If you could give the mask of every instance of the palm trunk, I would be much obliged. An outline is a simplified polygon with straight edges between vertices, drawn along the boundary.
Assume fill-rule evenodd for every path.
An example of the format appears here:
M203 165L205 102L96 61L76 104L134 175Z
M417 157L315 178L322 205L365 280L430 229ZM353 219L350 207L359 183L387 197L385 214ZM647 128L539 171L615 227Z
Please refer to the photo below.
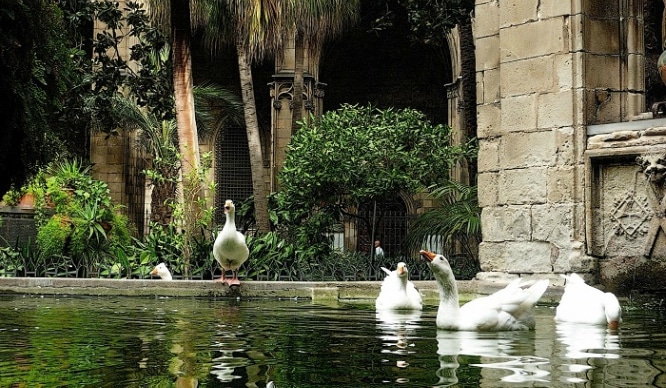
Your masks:
M181 158L182 183L184 199L183 206L185 235L184 254L184 276L187 277L191 253L187 241L194 230L193 221L197 219L198 211L198 202L201 192L200 182L198 178L199 162L199 149L197 131L195 120L194 109L192 70L190 41L191 33L189 0L171 0L171 19L173 31L173 70L177 128Z
M259 128L256 112L256 106L253 88L251 67L244 49L242 46L238 46L238 60L241 90L244 108L244 113L250 158L255 210L255 215L256 225L259 233L264 233L270 230L268 214L268 197L265 188L263 177L263 160Z
M153 188L151 194L151 206L150 221L163 226L170 224L173 220L173 206L176 201L177 188L176 179L180 171L173 166L153 166L165 180L159 182L153 182Z
M304 49L303 32L297 31L295 35L295 40L294 44L295 48L293 94L292 129L292 136L298 128L298 122L302 120L303 116L303 100L304 78Z

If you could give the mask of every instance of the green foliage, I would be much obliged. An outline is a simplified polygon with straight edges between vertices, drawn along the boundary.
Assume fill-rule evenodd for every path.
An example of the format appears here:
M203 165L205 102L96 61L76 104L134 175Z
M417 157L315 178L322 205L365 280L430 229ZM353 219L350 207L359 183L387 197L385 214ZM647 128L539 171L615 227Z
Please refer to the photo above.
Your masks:
M105 182L93 179L90 174L90 165L75 159L57 161L48 166L43 173L46 189L46 195L52 203L54 215L42 224L38 224L37 244L43 261L55 257L69 257L84 264L89 271L93 271L111 258L111 253L116 252L116 248L127 246L131 241L127 217L119 213L119 209L112 204L108 186Z
M72 232L72 223L68 216L61 215L54 215L42 226L38 230L36 241L40 251L40 255L44 258L51 257L58 255L63 255L66 251L66 245L70 235Z
M300 241L296 241L288 239L276 232L272 231L258 236L250 236L246 238L252 260L249 264L247 276L254 279L271 280L302 280L311 277L323 258L327 257L330 253L330 242L325 245L308 246Z
M23 262L21 256L21 251L13 247L7 246L0 246L0 277L15 276L17 271L23 270Z
M20 185L35 166L46 163L57 154L64 151L67 144L74 150L77 137L81 139L82 132L61 120L63 111L67 109L66 97L78 82L63 31L62 13L54 3L49 1L5 1L0 4L0 51L0 98L2 102L2 114L0 118L0 125L3 129L0 138L0 170L4 171L0 179L0 190L5 191L11 182Z
M423 187L445 181L450 168L474 155L474 143L453 147L451 140L452 130L448 126L431 124L421 112L411 109L388 109L382 110L369 106L344 105L341 109L328 112L312 124L301 127L294 136L287 150L286 160L279 176L281 190L275 200L276 217L301 244L318 243L320 238L344 216L356 216L356 212L362 205L396 197L399 193L414 194Z
M421 214L415 218L411 224L407 238L407 243L412 250L420 250L424 243L435 236L441 237L445 252L440 252L450 257L459 249L462 253L459 261L469 267L468 272L478 272L478 244L481 240L481 225L480 220L481 210L478 204L477 186L451 181L446 182L430 187L430 196L438 201L440 206L433 210Z
M8 206L14 206L18 205L22 196L22 194L20 190L18 190L12 185L2 197L3 202Z
M165 262L172 272L181 273L183 264L181 259L183 242L183 235L177 231L174 225L168 225L150 224L149 233L141 240L134 239L134 249L139 256L142 263L152 263L154 266L160 262Z

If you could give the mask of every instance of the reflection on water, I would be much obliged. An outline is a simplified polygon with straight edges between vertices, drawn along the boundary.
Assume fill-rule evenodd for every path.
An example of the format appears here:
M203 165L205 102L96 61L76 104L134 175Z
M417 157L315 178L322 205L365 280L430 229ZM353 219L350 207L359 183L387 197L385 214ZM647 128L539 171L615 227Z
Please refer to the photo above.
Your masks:
M460 365L458 358L464 356L466 360L471 356L478 357L479 362L469 364L483 370L481 383L488 380L495 382L500 381L518 383L522 383L538 381L547 382L548 371L541 368L547 364L549 359L533 355L533 346L529 345L534 343L533 332L516 332L482 333L463 331L458 332L439 330L437 334L438 350L440 365L437 375L439 379L437 387L450 386L459 382L457 370Z
M624 325L615 333L601 326L574 325L553 322L554 308L539 306L536 310L536 330L528 332L475 333L442 331L435 328L436 308L404 313L376 312L372 306L317 306L308 302L256 300L238 301L189 299L0 297L0 387L66 386L91 387L266 387L273 380L275 388L314 387L586 387L666 386L666 319L662 311L630 310L624 314Z
M408 310L404 311L382 310L376 311L377 326L381 331L378 336L382 339L382 353L397 355L395 362L396 368L408 368L410 356L415 354L414 348L416 346L412 339L416 336L416 332L419 327L422 311L418 310L412 311ZM395 379L397 383L406 383L405 377L399 377ZM387 363L392 362L388 359L383 359L382 362Z

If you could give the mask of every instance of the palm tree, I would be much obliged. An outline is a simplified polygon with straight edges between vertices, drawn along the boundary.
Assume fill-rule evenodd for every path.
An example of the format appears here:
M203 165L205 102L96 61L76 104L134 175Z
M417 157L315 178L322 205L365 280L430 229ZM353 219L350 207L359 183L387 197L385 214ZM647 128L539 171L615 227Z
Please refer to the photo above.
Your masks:
M270 230L268 211L268 195L264 183L264 163L253 87L252 64L270 54L276 53L282 46L282 26L283 16L279 1L273 0L208 0L210 8L206 9L205 21L207 32L207 41L211 47L215 47L221 42L229 41L236 47L241 91L244 108L244 114L250 159L254 200L256 225L258 233L263 233Z
M292 121L294 128L303 115L303 60L305 42L315 53L324 39L341 30L347 22L355 20L360 0L314 0L292 1L268 0L207 0L207 6L203 11L201 22L206 25L208 45L215 48L222 42L229 41L230 36L237 52L240 82L244 106L246 127L252 174L256 225L259 232L267 232L270 227L268 215L268 197L263 180L264 164L254 95L251 65L269 55L282 54L284 39L296 39L296 64L294 88L294 105Z

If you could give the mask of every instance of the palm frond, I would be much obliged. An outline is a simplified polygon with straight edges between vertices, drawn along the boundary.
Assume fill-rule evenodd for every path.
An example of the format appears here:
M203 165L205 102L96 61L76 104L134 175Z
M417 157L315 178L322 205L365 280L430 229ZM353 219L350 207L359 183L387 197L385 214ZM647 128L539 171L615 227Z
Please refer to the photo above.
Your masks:
M475 257L476 248L481 236L480 209L478 205L477 189L475 185L467 185L459 182L449 181L442 184L430 187L430 197L439 200L440 206L416 217L410 225L407 241L409 247L414 250L421 249L422 244L434 236L440 237L449 251L453 251L456 243L468 256Z
M221 128L228 124L239 126L244 126L244 121L243 104L240 98L232 92L217 85L210 83L205 83L194 87L194 92L196 119L198 126L200 138L209 138Z

